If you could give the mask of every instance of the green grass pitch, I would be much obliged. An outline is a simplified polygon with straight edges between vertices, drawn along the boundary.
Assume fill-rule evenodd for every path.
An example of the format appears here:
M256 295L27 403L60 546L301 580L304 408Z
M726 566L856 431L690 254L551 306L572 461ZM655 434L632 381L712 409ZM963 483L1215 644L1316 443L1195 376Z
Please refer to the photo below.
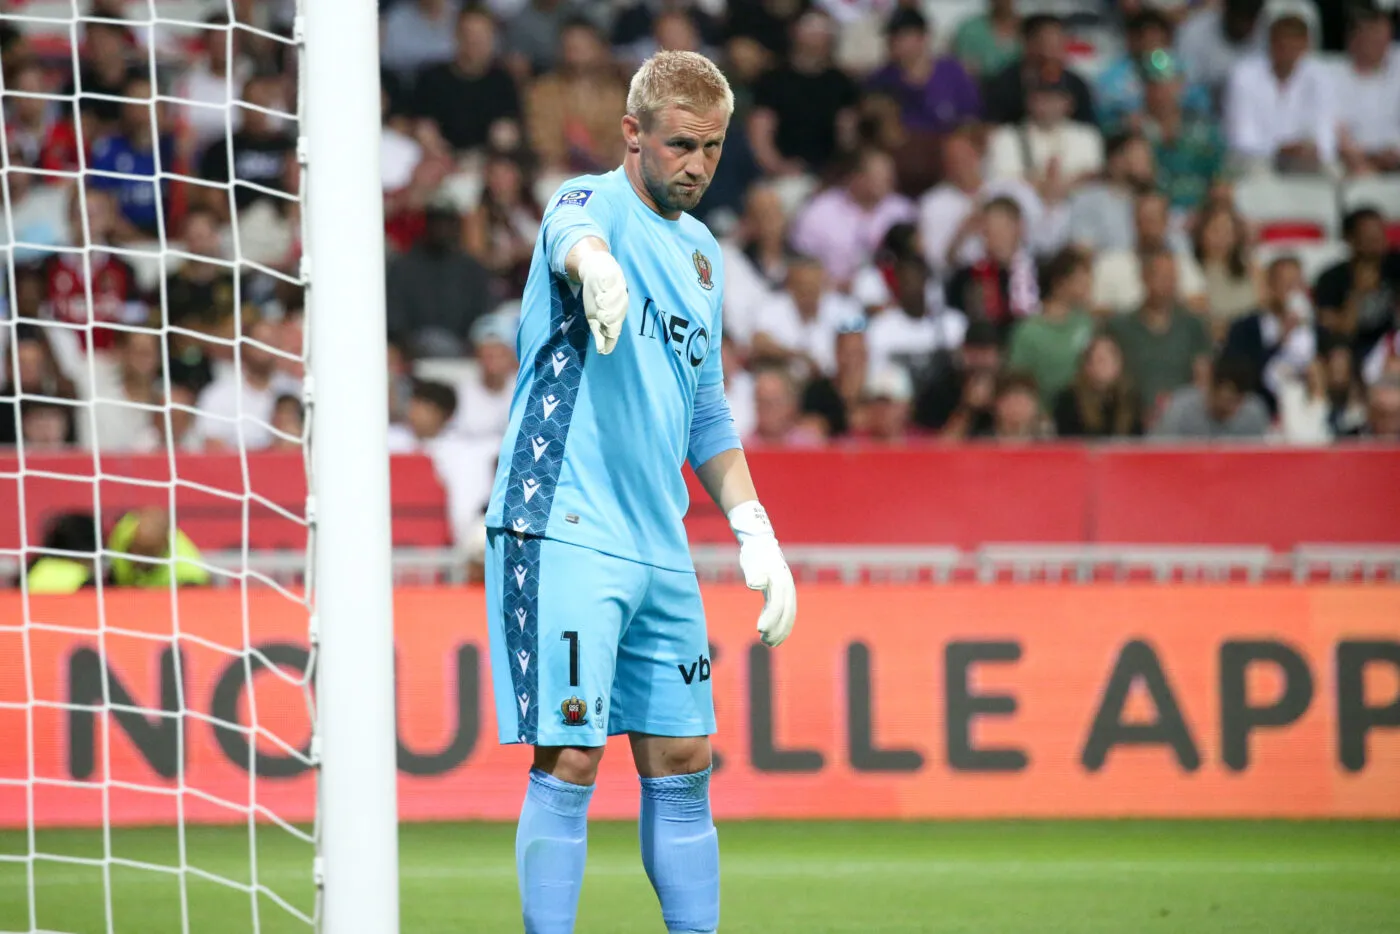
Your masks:
M1125 822L735 823L721 825L724 934L1223 934L1395 934L1400 931L1400 823L1392 822ZM520 931L513 863L513 827L499 824L405 825L401 835L403 934L507 934ZM598 823L591 828L589 862L577 931L581 934L663 934L659 911L639 863L634 824ZM107 910L101 868L46 862L36 865L37 929L88 934L107 933ZM112 868L111 911L115 934L176 934L181 931L179 879L147 871ZM191 933L246 934L254 930L248 894L191 876L186 891ZM259 878L300 906L309 906L310 849L271 827L258 828ZM249 863L247 828L190 828L186 845L189 864L246 883ZM25 864L0 862L0 932L32 931ZM173 831L115 830L112 845L117 857L171 865L178 859ZM93 831L42 831L37 846L44 852L101 856L102 837ZM259 913L262 934L308 930L266 899ZM0 855L26 852L24 833L0 833Z

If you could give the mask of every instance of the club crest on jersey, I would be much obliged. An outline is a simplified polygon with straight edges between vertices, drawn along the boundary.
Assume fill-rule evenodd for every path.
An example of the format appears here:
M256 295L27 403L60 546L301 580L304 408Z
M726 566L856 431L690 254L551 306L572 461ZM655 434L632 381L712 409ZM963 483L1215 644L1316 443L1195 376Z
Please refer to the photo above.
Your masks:
M588 702L575 696L567 699L561 705L561 711L565 726L582 726L587 724Z
M693 260L697 273L699 285L706 290L711 290L713 286L712 276L713 268L710 260L697 249L693 254Z
M576 206L580 207L584 206L594 193L590 190L584 189L575 189L564 193L559 197L558 206Z

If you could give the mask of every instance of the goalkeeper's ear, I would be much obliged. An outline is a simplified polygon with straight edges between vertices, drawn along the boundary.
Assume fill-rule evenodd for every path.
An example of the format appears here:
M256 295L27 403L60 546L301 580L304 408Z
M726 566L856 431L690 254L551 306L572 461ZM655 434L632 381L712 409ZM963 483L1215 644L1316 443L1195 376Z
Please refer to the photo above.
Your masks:
M628 153L634 154L641 152L641 146L639 136L641 129L641 122L635 115L627 114L622 119L622 130Z

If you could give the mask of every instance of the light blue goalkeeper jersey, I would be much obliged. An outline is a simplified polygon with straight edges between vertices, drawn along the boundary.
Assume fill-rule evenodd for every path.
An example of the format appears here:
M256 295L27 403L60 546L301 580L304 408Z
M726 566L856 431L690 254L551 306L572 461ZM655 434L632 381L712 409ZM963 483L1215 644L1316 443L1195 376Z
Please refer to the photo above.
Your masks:
M739 444L723 389L721 342L723 272L718 244L705 226L688 215L668 221L644 205L620 167L609 174L572 178L553 196L545 212L523 298L516 352L521 363L487 517L487 526L577 544L619 557L673 570L692 570L683 521L689 500L681 471L687 457L694 467ZM623 269L630 300L624 329L611 355L596 352L578 286L568 281L563 264L570 249L588 235L604 240Z

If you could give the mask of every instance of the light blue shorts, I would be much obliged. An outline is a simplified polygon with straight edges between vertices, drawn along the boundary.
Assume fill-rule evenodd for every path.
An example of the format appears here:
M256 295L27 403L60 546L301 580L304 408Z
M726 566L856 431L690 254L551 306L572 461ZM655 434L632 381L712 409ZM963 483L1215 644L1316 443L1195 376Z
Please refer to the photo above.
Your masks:
M493 529L489 532L485 571L492 675L500 743L551 746L603 746L610 735L633 733L682 737L711 735L715 728L711 688L711 665L703 607L695 574L657 568L571 544Z

